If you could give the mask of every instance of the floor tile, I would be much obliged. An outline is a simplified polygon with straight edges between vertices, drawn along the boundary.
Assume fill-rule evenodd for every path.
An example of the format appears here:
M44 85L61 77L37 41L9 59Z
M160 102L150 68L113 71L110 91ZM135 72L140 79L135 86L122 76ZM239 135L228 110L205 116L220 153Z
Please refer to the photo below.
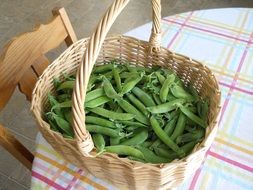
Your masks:
M20 163L12 173L9 178L12 180L13 180L26 187L30 188L31 180L31 172L21 164Z
M8 179L3 186L1 190L28 190L29 188L25 186L24 186L21 184L17 183L17 182L10 179Z
M7 176L0 172L0 190L1 190L3 186L4 186L8 179L8 176Z
M18 113L16 118L9 124L8 128L14 130L15 132L31 139L34 141L38 132L38 127L34 117L33 116L30 110L30 103L27 103L19 113Z

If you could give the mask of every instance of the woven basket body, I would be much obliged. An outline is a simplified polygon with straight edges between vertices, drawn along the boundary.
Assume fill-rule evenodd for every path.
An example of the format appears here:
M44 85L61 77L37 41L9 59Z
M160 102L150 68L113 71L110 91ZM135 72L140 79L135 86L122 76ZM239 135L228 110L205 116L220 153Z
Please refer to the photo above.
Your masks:
M107 181L121 188L134 189L166 189L174 187L181 183L184 179L193 174L200 166L208 149L213 141L217 128L217 121L220 108L220 94L217 82L211 71L200 63L187 57L173 53L164 48L159 48L159 51L150 52L150 43L133 38L124 36L113 36L104 40L101 44L101 48L97 55L90 55L88 50L92 45L92 39L84 39L77 42L70 47L47 68L37 83L33 94L32 107L33 112L39 125L39 128L45 139L51 144L53 148L67 160L79 167L87 170L97 177ZM175 71L182 80L186 86L191 83L203 98L210 98L210 112L208 116L209 127L207 127L204 141L196 145L192 153L187 157L180 160L175 160L168 164L146 164L129 160L125 158L120 158L116 155L107 153L97 157L92 156L95 151L88 132L85 129L85 124L79 128L84 134L83 137L78 134L78 121L74 113L73 127L75 132L75 139L72 140L63 138L62 135L51 130L49 125L44 119L43 115L48 108L47 96L48 92L53 93L53 78L57 77L61 77L62 73L71 74L76 73L88 81L87 73L80 74L83 66L86 70L85 59L90 56L95 57L95 61L102 64L115 59L121 60L123 65L125 61L132 63L148 67L156 65ZM75 93L84 93L83 89L79 90L76 83ZM75 102L72 109L75 111ZM93 65L91 65L88 70L92 69ZM87 81L83 86L87 87ZM80 114L80 117L86 117Z

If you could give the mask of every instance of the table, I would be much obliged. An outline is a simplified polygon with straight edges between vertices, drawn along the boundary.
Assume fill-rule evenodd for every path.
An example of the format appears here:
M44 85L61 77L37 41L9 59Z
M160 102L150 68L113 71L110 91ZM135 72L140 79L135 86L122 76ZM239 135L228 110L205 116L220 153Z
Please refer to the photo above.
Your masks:
M230 189L253 189L253 129L251 121L253 117L253 13L253 9L235 8L230 8L226 9L218 9L195 11L164 18L162 22L162 45L178 53L183 54L203 62L213 71L218 79L222 94L222 107L218 133L211 147L207 153L205 161L193 176L185 181L178 189ZM67 162L53 150L39 133L36 140L37 146L32 172L32 176L31 189L37 189L116 189L115 187L99 179ZM132 30L126 34L147 41L150 33L151 24L150 23Z

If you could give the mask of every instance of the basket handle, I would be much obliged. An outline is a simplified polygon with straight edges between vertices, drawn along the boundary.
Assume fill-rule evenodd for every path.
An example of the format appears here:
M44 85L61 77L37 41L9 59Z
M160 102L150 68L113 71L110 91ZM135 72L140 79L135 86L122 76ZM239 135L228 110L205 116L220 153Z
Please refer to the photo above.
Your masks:
M131 0L115 0L111 6L107 11L103 18L99 23L95 31L91 37L83 58L83 60L78 69L76 77L76 84L73 92L72 101L73 127L75 135L75 139L77 140L77 145L79 149L83 154L87 156L92 156L88 153L94 148L93 142L89 133L86 129L85 124L85 112L83 106L85 99L86 92L91 72L97 58L102 45L109 30L117 17L127 4ZM153 12L153 22L152 33L150 39L150 46L152 50L159 50L160 46L160 39L161 34L160 29L161 11L160 0L152 0Z

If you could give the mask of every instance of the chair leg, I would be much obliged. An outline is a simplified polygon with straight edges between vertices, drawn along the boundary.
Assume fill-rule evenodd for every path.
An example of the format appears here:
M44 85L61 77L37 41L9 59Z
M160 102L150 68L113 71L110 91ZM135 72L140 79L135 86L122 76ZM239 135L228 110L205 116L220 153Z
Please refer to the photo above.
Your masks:
M11 134L11 132L0 124L0 145L1 145L11 154L17 159L25 166L30 170L32 169L32 164L34 157L34 155L22 144L16 139L14 135Z

